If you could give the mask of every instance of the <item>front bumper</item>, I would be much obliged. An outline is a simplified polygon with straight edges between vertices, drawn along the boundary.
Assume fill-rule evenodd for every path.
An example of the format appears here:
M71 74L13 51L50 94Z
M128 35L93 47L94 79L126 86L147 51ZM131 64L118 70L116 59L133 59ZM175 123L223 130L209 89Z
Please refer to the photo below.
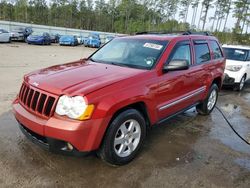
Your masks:
M230 77L229 75L225 73L224 76L223 85L234 85L235 83L235 78Z
M37 116L29 112L21 105L20 105L17 100L13 104L13 111L16 118L20 125L21 130L28 138L37 144L48 150L57 152L61 153L65 153L77 155L83 155L78 152L89 152L98 149L101 142L107 126L108 122L108 118L98 119L93 119L85 121L70 120L66 118L53 116L48 119L44 119ZM73 146L73 150L68 148L67 149L68 143Z

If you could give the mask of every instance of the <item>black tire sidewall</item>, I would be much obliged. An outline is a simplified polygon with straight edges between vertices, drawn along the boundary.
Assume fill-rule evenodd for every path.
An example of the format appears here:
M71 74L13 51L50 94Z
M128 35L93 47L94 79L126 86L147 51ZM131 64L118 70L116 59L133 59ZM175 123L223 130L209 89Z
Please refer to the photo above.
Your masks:
M208 94L206 98L201 104L197 105L197 109L198 113L203 115L207 115L211 113L215 107L218 99L218 93L219 89L217 85L215 84L213 84L210 88ZM216 92L216 100L214 105L212 109L210 110L209 111L207 104L208 106L208 101L211 94L214 89Z
M241 82L242 84L243 79L246 79L246 78L245 74L241 79L239 84L238 85L237 91L238 89L238 91L242 91L244 88L245 84L245 80L244 80L244 84L242 88L240 88Z
M121 113L116 117L114 119L111 123L108 129L103 143L102 152L101 156L105 161L114 165L121 165L129 163L131 160L135 158L142 146L145 139L146 133L146 123L143 117L137 110L133 109L129 109ZM123 123L129 119L133 119L137 121L139 123L141 130L141 135L139 143L137 147L129 156L125 157L119 157L116 153L114 149L114 141L117 131Z

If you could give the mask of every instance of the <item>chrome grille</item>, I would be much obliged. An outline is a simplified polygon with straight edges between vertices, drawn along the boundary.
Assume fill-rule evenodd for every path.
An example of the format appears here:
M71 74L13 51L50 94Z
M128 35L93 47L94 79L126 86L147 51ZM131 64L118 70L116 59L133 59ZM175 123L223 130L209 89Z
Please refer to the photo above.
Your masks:
M44 117L50 117L53 115L56 103L57 97L58 96L53 95L29 86L25 83L23 83L20 90L19 95L19 101L22 106L28 110L34 113Z

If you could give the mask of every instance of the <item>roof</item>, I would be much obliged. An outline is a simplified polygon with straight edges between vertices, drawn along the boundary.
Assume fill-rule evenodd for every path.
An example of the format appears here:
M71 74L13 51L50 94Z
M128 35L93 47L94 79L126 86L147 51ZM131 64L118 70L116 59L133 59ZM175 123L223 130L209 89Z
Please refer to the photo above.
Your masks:
M203 40L210 39L217 39L213 36L208 36L196 34L189 35L175 34L139 34L141 35L126 36L121 38L126 38L130 39L128 38L141 39L146 39L151 40L149 39L158 40L167 40L169 41L177 38L186 39L192 38L197 39L205 39Z

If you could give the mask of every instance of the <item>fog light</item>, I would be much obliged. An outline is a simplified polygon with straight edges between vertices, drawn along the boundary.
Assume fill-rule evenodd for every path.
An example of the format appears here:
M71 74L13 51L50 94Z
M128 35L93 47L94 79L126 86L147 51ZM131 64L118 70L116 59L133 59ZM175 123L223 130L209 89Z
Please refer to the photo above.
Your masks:
M75 148L71 145L71 144L67 142L67 149L71 151Z

